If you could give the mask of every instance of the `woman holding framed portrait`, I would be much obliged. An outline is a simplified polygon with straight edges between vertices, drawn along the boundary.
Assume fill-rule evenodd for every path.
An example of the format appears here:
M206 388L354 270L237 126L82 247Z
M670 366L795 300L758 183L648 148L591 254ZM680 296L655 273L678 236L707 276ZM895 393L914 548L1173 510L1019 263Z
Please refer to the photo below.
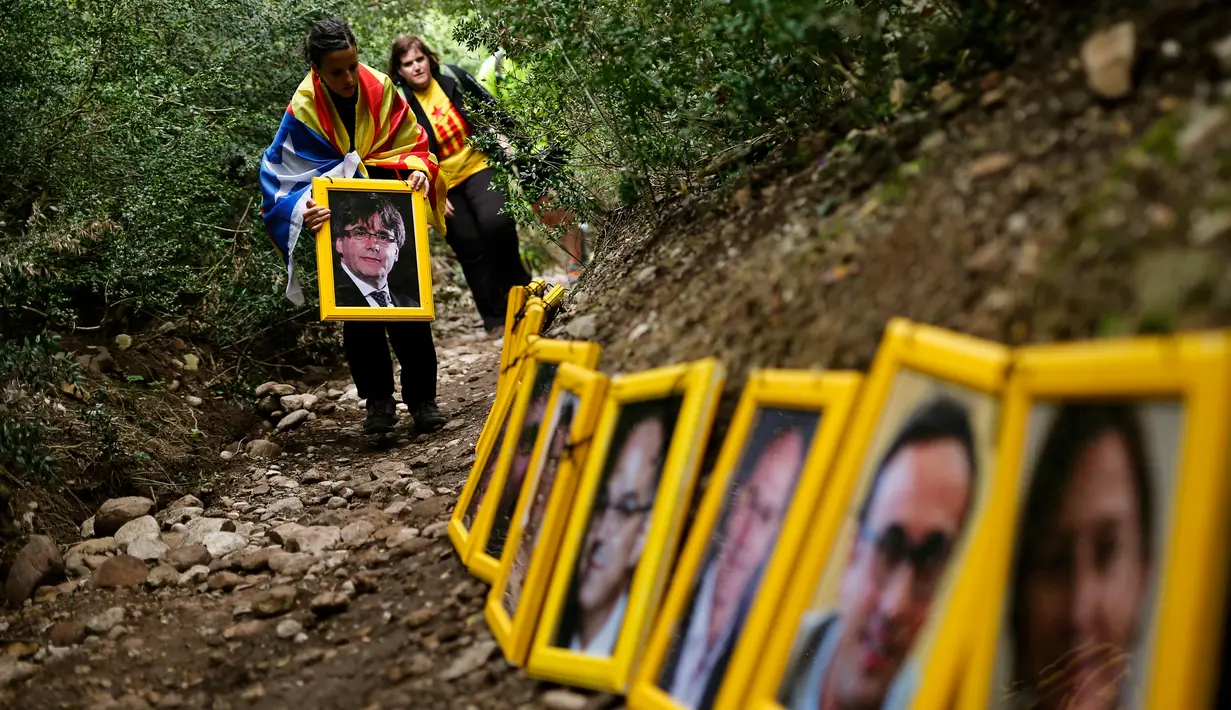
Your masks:
M427 136L431 152L438 157L450 191L445 208L447 241L459 260L487 332L494 336L502 333L508 292L513 287L529 284L530 278L521 261L516 224L512 216L503 212L507 196L492 184L493 172L488 165L487 156L470 145L469 139L474 131L468 109L479 103L495 103L493 99L474 77L460 67L441 64L433 50L418 36L410 35L397 38L391 46L389 72Z
M292 98L271 146L264 152L261 169L262 212L269 235L288 265L288 297L297 303L304 302L295 279L291 256L302 227L318 233L330 218L330 210L312 200L312 178L343 178L404 179L415 190L426 190L433 224L440 230L447 188L426 136L388 76L359 62L355 36L345 21L333 17L315 23L305 42L302 55L311 68ZM402 396L419 431L432 431L449 420L436 406L436 356L429 322L346 321L343 328L344 351L361 399L367 399L366 435L391 432L397 422L390 344L402 365ZM368 249L376 253L382 246L378 211L373 209L359 231L346 237L356 250Z

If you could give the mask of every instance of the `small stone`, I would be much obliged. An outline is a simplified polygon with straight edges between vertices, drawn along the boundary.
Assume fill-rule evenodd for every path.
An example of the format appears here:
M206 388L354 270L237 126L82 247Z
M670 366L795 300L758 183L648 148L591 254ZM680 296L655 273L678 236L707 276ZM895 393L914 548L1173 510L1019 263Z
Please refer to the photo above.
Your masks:
M412 540L420 537L420 531L415 528L410 528L400 527L397 531L389 535L385 541L387 546L392 548L404 546Z
M129 544L127 548L127 554L147 562L155 562L161 560L169 550L169 546L159 538L140 538Z
M291 577L296 577L304 575L316 564L316 560L308 554L279 551L269 556L268 567L276 574Z
M180 586L188 586L200 583L206 579L211 571L209 567L204 565L196 565L181 574L176 583Z
M254 391L254 395L259 398L269 395L272 389L278 386L279 383L272 381L268 381L256 387Z
M430 539L437 539L447 532L449 521L443 520L427 525L422 531L422 535Z
M1097 31L1085 40L1080 53L1088 87L1097 95L1106 99L1119 99L1127 95L1132 89L1132 72L1137 54L1137 42L1135 28L1131 22L1122 22L1109 28Z
M188 353L183 356L184 370L188 372L195 372L199 370L200 360L199 356L194 354Z
M126 552L130 544L141 539L159 539L160 526L154 517L146 515L126 522L116 532L114 537L117 548L122 552Z
M349 597L345 594L341 592L323 592L314 597L310 602L309 606L313 613L320 617L327 617L345 611L348 607L350 603Z
M439 610L434 607L421 607L407 615L405 622L406 626L411 629L415 629L425 625L433 619L439 614Z
M280 546L273 546L259 549L243 555L240 562L241 568L249 572L258 572L269 567L269 563L272 557L281 551Z
M148 569L143 561L135 557L127 555L122 555L105 560L94 573L91 578L91 582L95 588L110 588L130 586L138 586L144 583L148 575Z
M276 429L279 431L288 431L296 428L306 421L311 413L307 410L301 409L285 415L278 423Z
M231 626L224 630L222 634L223 638L227 640L252 638L264 633L266 626L265 622L258 619L252 619L240 622Z
M162 559L181 573L194 566L207 565L212 561L213 557L206 546L202 544L187 544L170 550Z
M283 547L290 552L305 552L315 554L334 548L341 542L340 530L333 526L310 526L296 532L283 542Z
M368 520L360 520L349 524L342 529L340 534L342 542L351 545L357 545L366 542L372 535L377 527Z
M212 557L216 559L245 548L247 544L247 538L239 533L218 531L206 534L202 542Z
M266 507L265 513L261 517L262 522L277 517L297 517L303 513L304 506L301 500L297 498L292 497L280 500L273 503Z
M164 527L169 527L177 523L185 524L204 515L204 509L201 507L187 507L187 506L164 511L161 515L162 523Z
M265 458L269 459L276 458L281 452L281 447L274 442L263 439L258 439L249 442L246 448L248 455L254 458Z
M290 413L304 409L312 410L319 399L315 395L309 394L304 394L302 395L290 395L281 397L280 402L281 407L284 412Z
M276 631L276 635L282 639L292 639L303 631L303 625L299 621L292 619L284 619L277 624Z
M130 348L132 344L132 337L127 334L121 334L116 336L114 342L117 350L124 351Z
M542 699L543 706L549 710L586 710L589 701L588 697L571 691L560 689L552 689L543 694Z
M201 397L190 395L185 398L185 402L191 407L198 408L202 406L204 401Z
M207 584L209 589L217 591L230 591L243 582L243 577L233 572L223 571L212 574L207 580Z
M95 534L99 536L111 536L126 523L137 518L148 515L154 506L154 501L147 498L134 496L107 500L101 505L95 516L94 529Z
M967 169L971 180L978 180L1007 171L1017 164L1017 157L1010 153L999 152L982 156L968 164Z
M565 328L565 332L572 338L578 340L590 340L597 336L597 317L593 314L586 314L575 318L570 321Z
M441 680L450 681L459 679L481 669L498 647L495 641L487 640L478 642L459 654L450 666L440 673Z
M40 586L54 582L63 577L66 566L53 540L49 537L40 535L32 537L13 560L4 588L4 596L11 607L20 607L34 592Z
M305 526L292 522L282 524L266 532L266 538L276 544L285 546L286 542L297 533L305 529Z
M152 569L149 573L145 582L146 586L152 589L159 589L177 584L180 574L173 566L166 564L161 564Z
M95 531L94 527L95 517L91 516L83 522L80 530L81 538L84 539L89 539L95 537Z
M234 457L234 453L228 450L223 450L225 451L220 452L219 457L224 461L229 461Z
M254 597L251 604L253 613L259 617L270 617L279 615L290 611L294 606L298 591L295 587L287 585L281 585L272 588Z
M123 607L113 607L88 619L85 623L85 630L89 633L98 635L105 634L117 625L123 622L127 613Z
M49 635L49 641L52 645L59 646L70 646L78 644L84 641L87 631L84 623L77 621L66 620L58 622L51 628Z

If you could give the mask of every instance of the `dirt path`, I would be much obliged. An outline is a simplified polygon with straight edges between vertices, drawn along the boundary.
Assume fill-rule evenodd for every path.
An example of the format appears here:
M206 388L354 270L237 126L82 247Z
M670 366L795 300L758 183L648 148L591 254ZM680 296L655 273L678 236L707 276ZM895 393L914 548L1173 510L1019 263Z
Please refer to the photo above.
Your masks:
M199 511L160 517L192 518L183 533L162 532L164 541L181 544L169 554L184 572L155 571L141 588L95 589L82 578L60 599L40 601L0 620L0 637L9 652L0 658L0 708L348 708L491 708L584 707L605 701L542 687L504 663L481 617L487 587L469 577L443 532L449 513L473 461L473 447L494 393L499 344L446 320L442 321L440 403L454 418L442 432L405 438L387 450L375 450L360 433L364 413L352 396L340 396L337 409L279 438L284 451L273 460L236 456ZM240 538L216 535L206 543L244 547L193 571L181 551L219 526ZM313 527L295 538L284 523ZM326 388L344 389L350 383L332 382Z

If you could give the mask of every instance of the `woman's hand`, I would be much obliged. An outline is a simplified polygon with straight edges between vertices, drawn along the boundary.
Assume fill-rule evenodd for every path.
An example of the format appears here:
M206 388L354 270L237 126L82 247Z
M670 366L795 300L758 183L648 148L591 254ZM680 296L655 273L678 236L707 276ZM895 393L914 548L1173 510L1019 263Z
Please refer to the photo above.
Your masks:
M315 201L309 198L306 204L307 208L304 213L303 218L303 226L314 233L318 233L323 226L328 220L330 216L330 210L324 207L319 207Z
M425 172L419 171L415 171L410 174L408 182L411 188L416 191L424 190L428 183L428 176Z
M454 210L450 200L446 197L446 203L445 214L446 218L450 218L454 216Z

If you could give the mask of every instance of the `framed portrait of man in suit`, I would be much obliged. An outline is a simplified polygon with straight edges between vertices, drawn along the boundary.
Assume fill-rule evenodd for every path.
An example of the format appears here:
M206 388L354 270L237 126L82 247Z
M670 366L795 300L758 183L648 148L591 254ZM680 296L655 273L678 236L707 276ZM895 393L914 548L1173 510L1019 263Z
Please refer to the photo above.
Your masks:
M426 225L427 207L424 194L410 188L409 184L394 180L315 178L313 188L314 200L331 211L317 238L318 272L322 320L434 321L431 267Z
M681 542L683 524L726 374L718 360L706 359L612 377L582 474L579 478L526 666L529 677L623 694L640 659Z
M756 669L756 661L731 669L737 644L744 656L755 659L762 649L745 638L751 632L757 640L766 637L765 629L747 629L752 607L775 608L789 574L770 579L764 573L775 557L793 558L804 538L862 382L859 373L831 371L757 370L749 376L706 488L628 698L632 710L712 710L727 677Z

